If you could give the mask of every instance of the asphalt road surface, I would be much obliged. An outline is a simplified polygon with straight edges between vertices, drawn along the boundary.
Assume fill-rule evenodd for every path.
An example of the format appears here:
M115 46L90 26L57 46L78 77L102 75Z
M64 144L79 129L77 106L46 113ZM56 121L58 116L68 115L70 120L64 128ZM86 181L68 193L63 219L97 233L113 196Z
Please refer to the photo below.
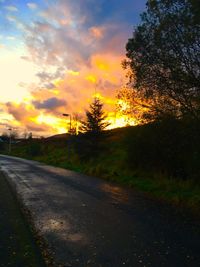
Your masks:
M188 216L179 214L175 209L168 205L161 203L133 190L123 188L96 178L83 175L70 171L41 164L36 162L4 156L0 156L0 168L7 176L26 207L31 212L35 226L49 244L49 248L55 260L55 266L92 267L119 267L123 266L136 267L163 267L195 267L200 266L200 232L198 223Z
M0 267L45 267L46 265L39 250L35 239L33 233L30 228L24 215L21 211L21 207L20 207L15 195L12 191L4 175L0 171Z

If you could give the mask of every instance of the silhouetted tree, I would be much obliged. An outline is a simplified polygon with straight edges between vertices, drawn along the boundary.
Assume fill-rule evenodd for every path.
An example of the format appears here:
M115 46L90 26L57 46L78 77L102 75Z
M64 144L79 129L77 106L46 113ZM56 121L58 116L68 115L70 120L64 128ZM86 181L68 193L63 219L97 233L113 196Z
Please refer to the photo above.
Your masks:
M118 99L116 106L117 110L122 116L126 116L127 118L127 124L128 126L131 119L132 118L134 118L137 122L138 123L146 123L146 121L144 117L144 113L145 115L148 110L149 112L149 106L150 106L147 101L142 101L142 100L138 95L138 94L137 90L129 87L123 87L118 91L117 95L117 99Z
M200 4L199 0L149 0L147 3L147 11L141 15L142 21L135 31L132 38L128 42L126 46L127 54L127 59L124 63L124 67L131 70L130 80L132 84L137 90L139 95L145 99L150 100L152 115L155 117L170 116L177 117L190 116L196 119L200 119L200 15Z
M19 136L18 132L15 130L11 130L8 132L4 132L2 135L2 139L6 141L10 140L11 137L12 140L16 140Z
M32 132L30 132L27 137L28 140L32 140L33 137Z
M71 129L69 133L72 135L77 135L79 132L79 126L81 123L81 116L79 114L75 113L72 114L71 123Z
M88 158L97 156L103 151L104 147L104 140L105 134L103 134L103 132L109 124L109 123L105 121L106 117L103 110L103 103L101 103L100 99L96 97L95 97L93 101L90 106L90 109L86 111L86 120L82 122L82 126L80 127L80 131L86 133L86 134L81 136L79 147L79 156L84 159L88 160Z
M14 140L18 139L19 137L19 135L17 131L16 130L12 130L14 131L11 131L10 136L11 134L11 139Z
M7 142L7 140L8 142L10 138L7 132L3 132L1 136L1 138L2 140Z
M103 110L103 103L101 103L100 99L96 97L95 97L93 101L90 106L90 110L87 110L86 113L86 120L82 122L82 125L81 130L84 132L90 133L94 135L98 135L109 126L109 123L105 121L106 117Z

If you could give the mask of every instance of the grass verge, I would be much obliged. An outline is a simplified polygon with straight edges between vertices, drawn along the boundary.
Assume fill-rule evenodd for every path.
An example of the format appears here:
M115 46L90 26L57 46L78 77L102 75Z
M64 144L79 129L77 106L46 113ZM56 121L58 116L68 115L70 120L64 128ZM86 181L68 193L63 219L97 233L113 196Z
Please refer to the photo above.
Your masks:
M18 266L23 267L44 267L46 266L43 260L39 249L34 238L30 227L27 223L23 215L16 199L12 192L12 191L3 174L0 172L0 211L1 209L0 217L0 221L1 237L0 241L1 261L1 266L9 266L14 267Z

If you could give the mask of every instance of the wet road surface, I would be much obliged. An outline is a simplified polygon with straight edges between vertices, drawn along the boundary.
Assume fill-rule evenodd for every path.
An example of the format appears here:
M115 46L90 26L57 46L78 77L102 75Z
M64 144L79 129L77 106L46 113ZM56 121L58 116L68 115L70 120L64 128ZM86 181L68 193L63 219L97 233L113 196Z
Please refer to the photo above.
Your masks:
M199 224L188 217L180 214L170 206L153 200L133 190L123 188L96 178L83 175L70 171L41 164L36 162L4 156L0 156L0 167L14 187L26 207L31 213L36 227L48 243L55 260L55 266L92 267L118 267L122 266L137 267L143 266L160 267L195 267L200 266L200 235Z
M34 239L33 234L22 213L15 196L12 191L4 176L0 171L0 267L44 267L46 266L43 260L40 252Z

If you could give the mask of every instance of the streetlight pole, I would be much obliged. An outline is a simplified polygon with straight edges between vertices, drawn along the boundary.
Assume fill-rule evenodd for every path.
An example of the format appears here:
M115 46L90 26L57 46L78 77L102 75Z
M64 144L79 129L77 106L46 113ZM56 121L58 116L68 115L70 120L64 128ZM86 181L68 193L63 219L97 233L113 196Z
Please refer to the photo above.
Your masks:
M68 140L68 157L70 160L71 148L71 139L70 141L71 133L71 114L65 113L61 114L66 117L69 117L70 119L69 135Z
M11 152L11 147L12 139L11 141L12 137L11 139L12 133L12 128L7 129L10 131L9 142L9 155Z
M63 113L63 116L68 117L70 118L70 125L69 130L69 134L71 134L71 118L71 114L65 113Z

